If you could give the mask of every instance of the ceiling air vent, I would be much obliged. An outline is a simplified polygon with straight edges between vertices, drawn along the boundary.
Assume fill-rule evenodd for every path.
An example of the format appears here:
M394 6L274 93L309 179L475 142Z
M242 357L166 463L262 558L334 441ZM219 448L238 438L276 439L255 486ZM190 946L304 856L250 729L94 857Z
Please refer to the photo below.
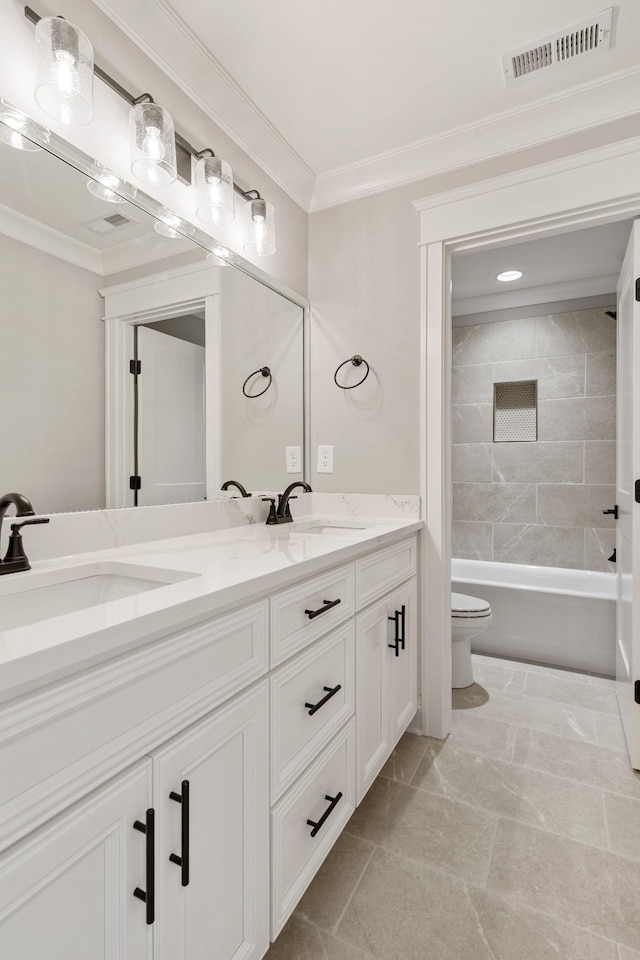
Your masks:
M79 224L97 234L103 235L114 231L135 222L134 220L118 212L88 221Z
M558 33L540 40L535 43L503 55L501 59L506 85L510 86L533 74L558 67L565 63L591 56L610 48L612 39L612 28L613 8L608 8L595 16Z

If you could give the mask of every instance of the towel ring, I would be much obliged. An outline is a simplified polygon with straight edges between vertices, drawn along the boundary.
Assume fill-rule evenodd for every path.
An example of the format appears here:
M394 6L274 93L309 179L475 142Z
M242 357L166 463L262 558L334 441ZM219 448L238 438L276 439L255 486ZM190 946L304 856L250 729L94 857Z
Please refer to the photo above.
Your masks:
M334 374L334 381L338 387L344 390L350 390L362 384L368 377L370 370L368 362L358 354L353 356L339 365ZM366 366L366 371L361 380L356 383L349 386L339 383L337 378L340 369L350 363L357 368L363 364Z
M273 378L270 369L267 365L253 372L247 377L242 386L242 391L245 397L252 399L262 396L270 388ZM261 374L263 377L268 378L268 382L264 389L258 393L254 394L247 393L246 386L250 379L258 374Z

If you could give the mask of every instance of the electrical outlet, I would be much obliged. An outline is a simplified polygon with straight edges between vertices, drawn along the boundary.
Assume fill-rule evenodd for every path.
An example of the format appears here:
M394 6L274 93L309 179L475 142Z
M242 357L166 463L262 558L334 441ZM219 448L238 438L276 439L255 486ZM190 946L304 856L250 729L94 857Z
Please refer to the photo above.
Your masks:
M334 449L333 445L318 445L317 452L317 473L333 473L334 465Z
M288 446L286 449L286 472L289 474L296 474L302 472L301 461L301 450L300 446Z

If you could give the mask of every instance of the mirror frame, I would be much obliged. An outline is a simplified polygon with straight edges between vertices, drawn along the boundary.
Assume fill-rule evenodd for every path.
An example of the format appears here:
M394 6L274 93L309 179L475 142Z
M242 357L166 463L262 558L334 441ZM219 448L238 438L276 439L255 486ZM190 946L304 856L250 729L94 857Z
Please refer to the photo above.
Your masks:
M133 455L129 429L123 431L123 425L131 421L132 390L129 364L133 326L140 321L138 313L135 318L126 316L111 320L105 315L105 425L105 509L133 506L128 486L121 487L130 474ZM303 316L303 477L308 482L311 468L310 413L310 304L308 300L240 255L230 250L208 233L176 214L190 229L182 235L229 265L236 268L300 308ZM45 151L92 180L98 161L29 117L34 131L30 138ZM123 199L157 220L161 220L170 208L151 197L136 186L134 200L123 191ZM203 302L206 297L197 295L190 300ZM127 376L126 388L117 383ZM207 499L211 499L208 492L211 486L207 481ZM104 288L101 293L114 292ZM114 385L117 389L113 396Z

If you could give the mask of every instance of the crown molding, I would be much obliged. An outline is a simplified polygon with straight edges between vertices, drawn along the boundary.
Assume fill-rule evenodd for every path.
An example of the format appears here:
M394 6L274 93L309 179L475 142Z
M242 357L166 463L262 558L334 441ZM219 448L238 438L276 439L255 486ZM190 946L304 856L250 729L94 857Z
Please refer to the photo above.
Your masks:
M566 281L466 298L454 299L452 305L453 316L458 317L538 304L544 304L612 294L614 302L618 279L618 274L611 274Z
M102 253L79 241L71 238L56 230L0 204L0 233L26 244L52 256L99 275L103 275Z
M499 113L405 146L395 151L383 154L322 174L317 178L310 207L310 213L476 164L505 157L518 152L637 115L640 101L640 67L633 67L515 109Z
M316 175L194 33L165 0L137 0L136 4L127 0L94 0L95 4L185 93L277 184L304 210L308 211Z

